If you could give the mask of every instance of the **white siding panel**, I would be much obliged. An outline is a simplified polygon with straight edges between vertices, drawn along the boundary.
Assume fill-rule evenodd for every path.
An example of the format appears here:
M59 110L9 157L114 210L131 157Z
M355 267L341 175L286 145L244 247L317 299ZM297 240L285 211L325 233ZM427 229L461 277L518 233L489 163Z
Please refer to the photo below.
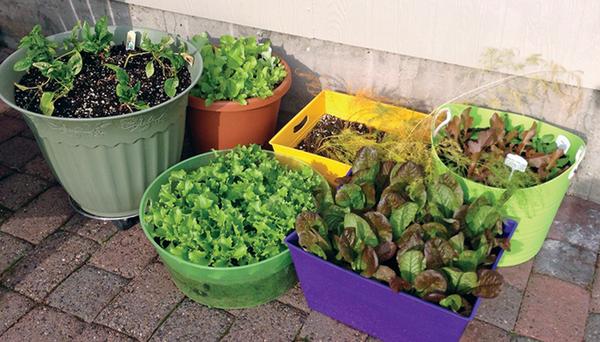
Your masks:
M522 57L538 53L570 70L583 70L582 86L600 89L600 0L498 0L494 1L462 0L239 0L122 0L128 3L296 35L396 53L472 67L481 67L480 58L486 48L513 49Z

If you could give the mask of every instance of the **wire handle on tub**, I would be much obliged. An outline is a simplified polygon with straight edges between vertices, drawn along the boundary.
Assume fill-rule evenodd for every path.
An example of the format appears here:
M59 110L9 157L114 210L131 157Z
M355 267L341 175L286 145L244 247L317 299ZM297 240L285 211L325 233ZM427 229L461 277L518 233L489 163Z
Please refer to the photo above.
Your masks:
M443 112L447 113L446 114L446 117L443 122L442 122L435 128L433 133L433 137L437 136L438 132L450 122L452 118L452 114L450 109L448 108L443 108L435 113L434 116L433 120L433 124L434 126L437 121L437 119L439 115Z
M573 179L572 178L575 174L575 173L583 159L585 155L585 147L581 146L578 150L576 154L576 158L573 169L570 172L568 176L569 179Z

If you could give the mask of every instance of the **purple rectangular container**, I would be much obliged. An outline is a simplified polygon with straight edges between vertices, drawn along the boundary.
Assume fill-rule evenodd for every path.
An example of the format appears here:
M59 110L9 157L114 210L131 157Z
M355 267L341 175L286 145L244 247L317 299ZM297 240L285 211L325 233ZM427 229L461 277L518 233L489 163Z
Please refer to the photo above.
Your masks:
M289 248L302 289L310 308L329 316L341 322L385 341L458 341L467 325L475 316L482 299L477 298L470 317L464 317L447 309L402 292L396 294L386 285L335 265L303 250L298 244L298 236L294 231L285 240ZM511 237L517 226L517 221L505 220L503 227L504 237ZM503 252L502 250L491 268L495 270Z

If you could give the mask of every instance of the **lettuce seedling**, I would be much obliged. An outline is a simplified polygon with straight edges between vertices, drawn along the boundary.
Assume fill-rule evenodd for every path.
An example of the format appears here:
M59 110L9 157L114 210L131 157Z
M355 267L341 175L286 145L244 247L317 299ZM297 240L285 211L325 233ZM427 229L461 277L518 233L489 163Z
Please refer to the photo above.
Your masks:
M120 101L122 105L126 106L130 111L133 111L133 108L140 110L149 108L148 104L144 102L137 99L140 91L141 85L139 81L132 86L130 86L130 80L129 76L125 70L116 65L110 64L103 64L108 68L114 71L118 82L116 88L116 94Z
M271 96L275 88L286 77L287 73L279 58L271 55L270 41L259 43L255 37L247 37L235 38L228 35L220 36L219 46L213 46L210 42L207 35L204 33L193 37L191 41L201 53L203 60L203 71L199 82L192 90L192 95L204 99L206 106L210 106L214 101L222 100L235 101L241 104L247 104L247 99L255 97L264 98Z
M218 267L228 267L248 265L273 257L286 250L284 238L293 229L295 221L304 242L309 240L314 253L325 256L332 252L331 241L322 237L326 227L324 221L310 215L297 217L303 211L314 211L319 203L330 202L331 194L324 193L322 186L324 179L307 166L296 169L290 169L280 163L273 155L261 150L258 145L238 146L229 152L215 155L208 165L192 170L179 170L171 173L167 183L163 184L156 200L151 202L146 209L147 223L153 226L153 238L169 252L195 264Z

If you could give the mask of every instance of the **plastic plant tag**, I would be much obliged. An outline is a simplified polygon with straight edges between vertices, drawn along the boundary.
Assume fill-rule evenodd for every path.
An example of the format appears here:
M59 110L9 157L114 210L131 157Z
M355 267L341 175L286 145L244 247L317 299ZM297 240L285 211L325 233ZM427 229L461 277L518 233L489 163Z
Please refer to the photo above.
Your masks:
M505 158L504 164L512 169L509 178L510 180L515 170L521 172L525 172L526 169L528 164L527 160L520 156L516 154L509 153Z
M126 46L126 50L133 50L135 49L136 41L136 35L135 31L131 30L127 32Z
M566 154L570 147L570 142L567 137L566 137L563 135L558 135L556 139L556 145L558 149L562 149L564 154Z

